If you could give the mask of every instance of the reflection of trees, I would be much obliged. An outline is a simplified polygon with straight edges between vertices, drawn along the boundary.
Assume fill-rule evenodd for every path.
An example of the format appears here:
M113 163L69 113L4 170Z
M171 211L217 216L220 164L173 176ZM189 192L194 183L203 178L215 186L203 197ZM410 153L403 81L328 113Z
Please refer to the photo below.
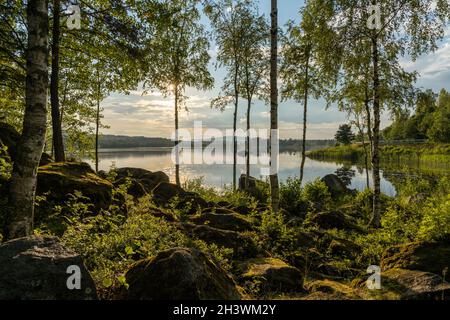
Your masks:
M170 158L171 153L171 149L167 148L169 149L163 150L152 150L150 151L146 150L138 151L140 150L124 151L119 150L117 151L108 151L104 152L100 151L99 155L102 161L103 160L113 159L120 158L124 158L137 157L135 158L144 157L152 157L169 156Z
M384 179L392 184L397 191L401 190L402 188L408 180L417 181L422 179L428 181L432 185L436 185L441 178L441 177L446 175L442 172L423 171L418 169L404 166L403 168L387 168L385 167L382 171Z
M336 170L335 173L344 183L347 187L348 186L350 185L352 180L355 176L356 172L355 170L351 169L351 167L344 165L344 166Z

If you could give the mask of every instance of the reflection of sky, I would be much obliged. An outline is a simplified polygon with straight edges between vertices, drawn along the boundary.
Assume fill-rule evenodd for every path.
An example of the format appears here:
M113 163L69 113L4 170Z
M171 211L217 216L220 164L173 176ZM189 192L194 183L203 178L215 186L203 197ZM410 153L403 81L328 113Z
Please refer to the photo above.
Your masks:
M158 150L154 151L147 149L145 151L141 150L132 152L114 151L101 152L99 168L102 170L108 170L113 164L117 167L130 167L143 168L152 171L165 171L174 181L174 168L170 152ZM203 177L203 182L209 186L221 187L232 184L232 178L233 166L230 164L215 164L211 165L203 164L180 164L181 180ZM342 165L329 162L323 162L307 159L305 164L304 179L305 182L313 181L328 174L335 173L337 169L342 168ZM299 177L300 153L281 153L279 160L280 165L279 172L280 181L284 181L290 177ZM359 169L355 166L346 166L350 169L355 171L355 175L352 180L350 187L354 189L361 190L365 189L366 185L366 175L364 171ZM382 191L389 195L395 195L395 189L391 183L383 178L382 181ZM261 175L261 165L251 165L251 175L255 177L265 179ZM237 166L237 174L245 173L245 164L241 164ZM197 156L201 153L197 151Z

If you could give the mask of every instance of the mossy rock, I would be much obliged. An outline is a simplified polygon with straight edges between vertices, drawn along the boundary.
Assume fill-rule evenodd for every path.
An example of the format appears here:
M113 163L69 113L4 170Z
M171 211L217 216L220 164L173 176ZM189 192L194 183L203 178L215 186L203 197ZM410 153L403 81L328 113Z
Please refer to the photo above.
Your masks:
M261 292L267 293L268 292L301 292L303 289L303 275L301 271L281 260L276 258L255 258L243 262L239 267L241 273L240 280L243 283L253 283L257 282L260 287Z
M81 192L83 196L89 198L89 200L94 206L96 210L105 209L111 204L112 196L112 184L108 181L97 176L90 166L86 163L69 162L63 163L52 163L45 166L39 167L37 178L37 195L46 195L48 201L52 201L56 203L64 203L68 198L68 194L73 194L77 191Z
M192 223L199 225L201 224L210 226L215 228L240 232L245 231L250 231L254 230L254 225L253 221L249 218L234 212L229 212L224 214L218 213L214 212L205 212L199 215L194 216L189 219Z
M358 300L362 299L357 289L353 288L346 284L339 282L327 279L325 280L315 280L306 284L304 288L312 294L305 298L310 301L314 296L320 300Z
M313 214L308 216L305 222L307 224L311 224L325 230L336 229L348 231L363 232L363 229L357 225L353 218L346 214L340 211L329 211Z
M182 188L178 185L167 182L160 182L152 191L153 199L156 203L162 206L167 206L173 201L177 200L176 209L180 209L186 213L191 214L195 213L210 206L210 204L202 198L196 193L192 192L187 192Z
M0 245L0 300L86 300L97 299L97 292L93 279L85 267L82 257L63 245L57 237L51 237L30 236L9 241ZM79 272L81 290L67 288L67 283L73 284L74 272ZM70 271L69 267L77 266L77 270Z
M144 169L138 168L132 168L127 167L115 169L116 178L113 185L119 185L125 183L126 180L129 179L131 183L128 190L128 193L136 198L139 198L151 192L159 183L164 182L169 183L169 177L165 173L160 171L156 172L152 172Z
M219 246L233 249L233 254L235 258L247 257L255 257L259 252L258 247L253 237L249 233L245 233L215 228L205 225L196 225L188 223L181 224L185 231L191 236L210 244L215 244Z
M443 278L435 274L427 272L413 270L399 269L391 269L381 273L381 286L383 291L381 292L384 296L388 296L403 300L442 300L443 298L446 300L450 300L450 284L444 281Z
M361 252L361 247L355 243L349 240L345 239L340 239L336 238L331 241L328 247L328 251L329 251L331 255L339 257L348 258L354 258L360 254Z
M320 263L319 263L311 269L310 273L317 279L325 279L330 278L334 280L351 279L358 275L360 273L360 269L355 268L347 262L343 260L333 259L325 259Z
M126 295L128 299L137 300L239 300L241 297L235 284L231 277L222 269L210 260L208 257L198 250L185 248L175 248L161 252L155 257L142 260L134 264L126 274L126 280L129 286Z
M393 268L399 268L413 270L419 270L434 273L439 275L443 274L444 270L447 270L447 275L450 265L450 239L434 242L416 242L395 246L388 249L383 253L382 257L381 266L382 270L387 270Z
M341 195L350 194L351 190L347 188L347 186L337 175L333 174L330 174L325 176L320 180L324 182L330 192L333 196L337 196Z

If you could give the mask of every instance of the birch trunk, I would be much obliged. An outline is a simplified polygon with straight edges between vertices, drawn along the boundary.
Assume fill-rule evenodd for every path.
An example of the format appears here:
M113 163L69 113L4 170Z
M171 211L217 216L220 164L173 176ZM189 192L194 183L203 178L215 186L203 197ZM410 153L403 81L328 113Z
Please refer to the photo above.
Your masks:
M7 216L5 235L7 240L27 236L33 233L34 202L35 196L37 170L44 146L46 129L47 111L48 67L47 63L48 55L48 0L29 0L27 4L27 14L28 36L27 53L26 57L27 63L26 88L25 90L26 100L22 134L17 146L17 153L13 168L9 194L9 205L10 209Z
M278 163L274 163L274 160L278 162L278 154L273 155L279 150L273 150L273 146L276 142L272 139L278 139L278 87L277 85L278 71L278 17L277 0L271 0L271 59L270 82L270 106L271 104L270 113L271 145L270 149L271 165L272 168L270 176L271 198L271 205L274 213L278 213L279 205L279 184L277 170L278 172Z

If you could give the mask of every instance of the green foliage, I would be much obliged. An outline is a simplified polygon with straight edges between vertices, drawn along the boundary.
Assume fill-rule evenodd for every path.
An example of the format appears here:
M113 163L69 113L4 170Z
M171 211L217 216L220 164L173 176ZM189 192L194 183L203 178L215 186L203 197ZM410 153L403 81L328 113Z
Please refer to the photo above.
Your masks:
M106 212L97 216L82 219L78 222L74 222L67 228L62 240L82 256L95 281L100 288L115 286L120 286L120 278L134 261L154 255L160 251L174 247L184 246L188 244L188 239L176 228L162 220L140 211L139 204L130 214L125 222Z
M351 125L345 124L341 125L340 125L338 130L335 136L336 141L341 144L345 145L349 145L355 138L355 135L353 134Z
M312 182L309 182L302 186L299 179L295 179L289 178L285 183L281 183L280 190L280 206L292 215L296 217L304 218L307 213L312 212L316 212L319 210L329 210L332 204L332 198L327 186L319 178Z
M233 190L232 186L225 186L221 189L205 186L203 183L203 177L198 177L200 178L189 179L184 182L183 187L186 191L195 192L199 194L202 198L208 201L217 203L221 202L225 202L235 207L239 207L244 206L249 208L254 211L258 205L258 200L247 193L243 191L237 190Z
M262 242L260 241L264 249L269 251L281 257L285 256L287 254L295 247L294 242L294 233L293 229L289 228L285 222L282 213L274 213L269 210L260 213L261 221L261 225L259 226L259 230L262 236Z
M9 179L11 175L12 167L7 151L7 147L2 145L0 140L0 188L1 186L3 181L5 181Z
M280 184L280 207L292 214L294 214L297 216L301 214L305 214L307 207L307 202L306 204L302 195L303 190L300 179L296 179L288 178L285 182Z
M430 90L419 93L415 106L415 113L411 116L403 111L397 114L394 123L384 130L383 134L386 139L391 140L420 139L429 139L435 142L442 143L446 143L450 142L450 94L443 88L438 96Z

